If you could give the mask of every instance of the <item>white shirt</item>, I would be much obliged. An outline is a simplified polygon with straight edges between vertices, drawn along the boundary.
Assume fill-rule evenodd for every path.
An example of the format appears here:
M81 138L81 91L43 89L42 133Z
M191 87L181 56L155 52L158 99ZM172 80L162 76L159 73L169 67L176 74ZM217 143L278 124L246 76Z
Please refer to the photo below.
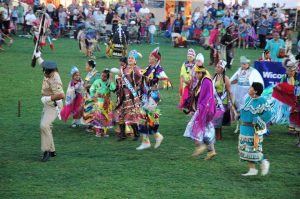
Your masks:
M201 13L199 12L195 12L193 17L193 21L196 22L197 20L201 15Z
M140 8L139 13L143 15L150 13L150 10L147 8Z
M204 6L203 11L203 16L206 17L207 16L207 12L210 7L208 6Z
M27 26L28 25L32 25L33 21L36 20L36 16L32 13L27 13L29 14L26 14L25 18Z
M248 9L240 9L238 12L238 14L240 18L244 18L244 19L248 17L249 15L249 13Z
M56 8L54 4L51 3L47 5L47 11L50 12L54 12L55 8Z
M100 15L98 12L94 12L93 17L96 23L96 24L103 25L105 25L102 23L104 23L106 16L100 12Z
M59 12L59 24L65 25L66 24L66 20L67 16L66 12L62 11L64 12Z
M8 12L7 8L2 7L0 11L2 12L3 20L5 21L7 21L11 18L8 16Z

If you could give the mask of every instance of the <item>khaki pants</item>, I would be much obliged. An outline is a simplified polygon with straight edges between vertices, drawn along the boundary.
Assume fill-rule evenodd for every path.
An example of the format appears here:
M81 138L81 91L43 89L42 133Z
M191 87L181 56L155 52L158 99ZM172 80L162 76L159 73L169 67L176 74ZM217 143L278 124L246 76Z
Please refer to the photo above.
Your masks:
M41 149L43 152L46 151L51 151L51 152L55 151L55 147L53 139L52 130L52 124L56 118L57 116L56 110L54 106L52 106L45 104L43 110L40 126L41 132Z

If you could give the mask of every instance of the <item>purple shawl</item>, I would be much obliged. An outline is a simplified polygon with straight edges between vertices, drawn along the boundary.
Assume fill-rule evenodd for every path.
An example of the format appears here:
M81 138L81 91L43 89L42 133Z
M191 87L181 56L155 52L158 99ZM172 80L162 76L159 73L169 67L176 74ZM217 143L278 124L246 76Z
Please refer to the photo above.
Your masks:
M204 130L213 119L214 115L215 115L216 109L215 101L213 91L213 87L212 80L205 76L200 87L200 91L197 104L197 110L195 114L197 114L192 128L193 136L195 137L199 137L197 136L199 133L203 134Z

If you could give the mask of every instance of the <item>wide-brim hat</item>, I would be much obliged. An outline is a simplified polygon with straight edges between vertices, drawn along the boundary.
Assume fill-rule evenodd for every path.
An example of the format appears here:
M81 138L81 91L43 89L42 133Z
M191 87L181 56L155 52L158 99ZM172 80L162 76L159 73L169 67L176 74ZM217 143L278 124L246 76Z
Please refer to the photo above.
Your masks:
M251 60L249 59L245 56L241 56L240 59L240 64L250 64Z
M47 70L52 70L57 69L57 65L56 62L52 61L43 61L42 63L42 67Z

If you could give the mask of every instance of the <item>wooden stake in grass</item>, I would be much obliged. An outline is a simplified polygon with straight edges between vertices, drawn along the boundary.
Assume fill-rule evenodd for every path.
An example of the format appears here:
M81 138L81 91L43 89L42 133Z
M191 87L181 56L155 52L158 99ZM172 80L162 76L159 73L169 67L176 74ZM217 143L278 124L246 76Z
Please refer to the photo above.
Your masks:
M22 100L18 99L18 112L17 116L20 117L21 115L21 101Z

